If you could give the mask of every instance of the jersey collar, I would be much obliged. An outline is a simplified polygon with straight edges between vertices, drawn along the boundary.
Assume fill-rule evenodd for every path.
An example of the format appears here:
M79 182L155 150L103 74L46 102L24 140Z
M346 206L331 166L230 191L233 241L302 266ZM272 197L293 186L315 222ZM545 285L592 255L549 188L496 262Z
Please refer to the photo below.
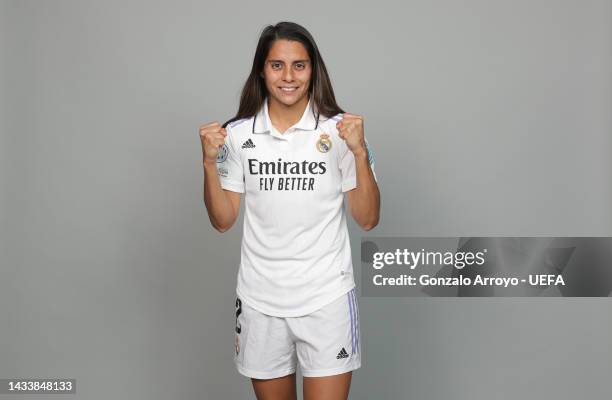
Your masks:
M318 121L315 117L315 113L313 105L310 98L303 114L301 118L298 122L288 129L288 132L282 134L273 128L269 115L268 108L268 98L266 98L263 105L255 117L253 124L252 132L257 134L262 133L269 133L282 139L287 139L287 134L294 130L298 130L311 131L316 129L318 125Z

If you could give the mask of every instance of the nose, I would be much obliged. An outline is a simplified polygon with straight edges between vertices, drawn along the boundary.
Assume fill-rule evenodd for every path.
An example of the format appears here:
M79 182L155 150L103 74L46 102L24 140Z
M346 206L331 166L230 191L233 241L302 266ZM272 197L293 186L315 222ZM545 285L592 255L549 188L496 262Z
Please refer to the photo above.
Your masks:
M293 80L292 73L292 68L284 68L282 79L285 81L290 82Z

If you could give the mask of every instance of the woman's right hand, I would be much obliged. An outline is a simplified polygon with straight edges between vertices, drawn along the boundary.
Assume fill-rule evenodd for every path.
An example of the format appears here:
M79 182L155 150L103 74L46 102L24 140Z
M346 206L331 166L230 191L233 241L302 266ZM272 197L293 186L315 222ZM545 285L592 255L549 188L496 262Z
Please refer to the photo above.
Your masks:
M202 146L203 160L205 164L215 164L221 147L225 142L225 138L227 135L227 131L216 121L201 126L199 132Z

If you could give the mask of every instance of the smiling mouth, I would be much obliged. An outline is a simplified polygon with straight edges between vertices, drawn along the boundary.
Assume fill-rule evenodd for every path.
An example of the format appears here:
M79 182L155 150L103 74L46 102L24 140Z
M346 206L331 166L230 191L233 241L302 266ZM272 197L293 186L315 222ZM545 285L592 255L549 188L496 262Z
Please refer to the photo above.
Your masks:
M297 87L280 87L279 89L284 92L291 93L291 92L295 92L297 89Z

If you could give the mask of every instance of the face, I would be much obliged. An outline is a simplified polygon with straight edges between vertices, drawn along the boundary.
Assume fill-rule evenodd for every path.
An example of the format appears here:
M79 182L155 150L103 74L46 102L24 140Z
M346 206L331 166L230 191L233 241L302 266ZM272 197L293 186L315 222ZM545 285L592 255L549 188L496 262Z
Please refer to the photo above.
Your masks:
M291 106L304 101L308 101L308 92L312 71L311 62L306 49L303 44L297 41L292 41L281 39L274 41L266 59L262 73L271 102L275 101L286 106Z

